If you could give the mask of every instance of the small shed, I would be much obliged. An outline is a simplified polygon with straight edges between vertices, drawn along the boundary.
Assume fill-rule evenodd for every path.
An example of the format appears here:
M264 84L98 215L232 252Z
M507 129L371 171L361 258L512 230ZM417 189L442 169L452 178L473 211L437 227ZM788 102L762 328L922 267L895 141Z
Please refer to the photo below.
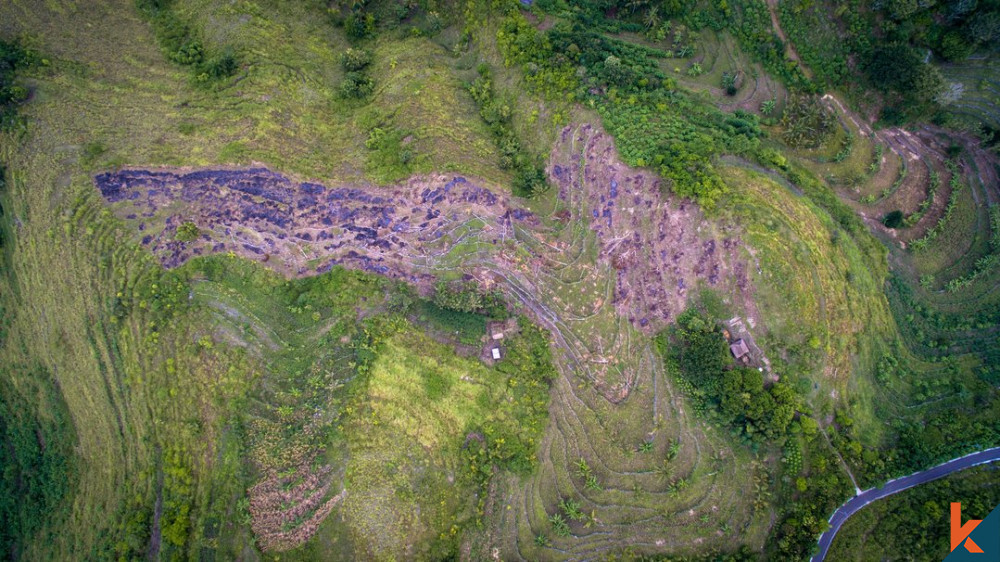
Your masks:
M501 354L500 349L499 347L493 347L491 351L492 357L494 360L498 360L501 358Z
M730 346L731 352L735 358L739 359L749 354L749 350L748 347L742 338L733 342Z
M501 331L497 331L492 334L492 339L495 340L502 340L504 337L504 333Z

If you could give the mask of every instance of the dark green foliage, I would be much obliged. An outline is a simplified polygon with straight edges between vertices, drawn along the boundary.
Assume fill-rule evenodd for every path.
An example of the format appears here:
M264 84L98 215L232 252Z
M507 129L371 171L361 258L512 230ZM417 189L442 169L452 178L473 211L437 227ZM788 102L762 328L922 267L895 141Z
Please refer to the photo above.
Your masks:
M347 71L359 71L364 69L371 63L372 59L371 54L367 51L363 49L349 48L341 55L341 66Z
M708 208L725 195L726 189L712 162L712 157L725 152L739 154L753 153L759 146L760 128L755 116L745 113L730 116L677 90L672 80L659 70L657 59L666 56L665 52L605 36L580 13L575 20L559 23L546 32L540 31L517 15L506 18L498 34L498 42L508 64L524 67L529 86L547 97L585 99L598 110L608 131L615 137L618 149L627 163L634 166L651 166L669 181L663 184L681 197L691 197ZM480 92L489 91L481 81L470 89L474 97L483 98Z
M777 9L781 26L803 62L811 71L818 86L839 86L849 75L848 60L850 43L842 38L837 26L831 24L829 20L830 5L809 0L790 0L777 3ZM855 15L846 13L852 9L846 5L837 12L844 12L846 20Z
M235 73L239 66L238 60L231 47L226 47L222 52L208 60L204 66L204 72L212 79L216 80L231 76Z
M93 141L84 144L80 160L81 165L85 168L89 168L91 166L103 155L107 152L107 147L102 143L98 141Z
M829 527L827 519L832 511L852 495L853 486L822 437L815 432L806 436L808 459L808 468L804 475L796 479L798 484L794 492L787 490L788 499L781 503L781 517L766 547L766 559L794 561L807 559L816 546L819 535Z
M21 380L30 382L29 387L14 387L7 378L0 378L0 554L16 558L22 542L33 539L35 533L56 522L68 514L69 498L75 479L73 446L75 439L72 422L62 397L52 378L42 368L35 368L32 376ZM16 369L30 369L24 366L10 366Z
M357 99L368 97L374 90L374 82L366 73L360 72L347 72L340 86L340 92L343 97Z
M719 413L722 421L735 427L745 440L760 442L783 438L795 411L796 397L791 388L782 383L775 383L768 387L764 386L763 375L755 369L738 367L732 368L725 339L713 321L690 308L678 318L676 328L672 334L660 334L659 345L667 360L675 361L682 377L694 390L694 400L703 402L703 406ZM668 341L673 343L672 352L668 351Z
M478 77L466 88L480 109L480 115L492 132L494 141L500 153L499 168L515 170L512 185L512 192L517 196L530 198L546 190L548 185L543 166L528 154L523 148L512 126L512 108L514 101L497 95L494 89L491 69L484 63L478 66Z
M882 221L883 225L889 228L895 229L900 227L903 223L904 217L902 211L898 210L894 210L883 217Z
M374 15L370 13L366 13L360 10L354 10L344 20L343 25L345 31L350 39L359 40L375 36L376 31L376 20Z
M435 293L433 299L434 304L442 308L466 313L477 312L483 308L483 298L475 282L439 282L435 287Z
M964 471L911 489L874 503L851 517L838 533L829 553L828 559L837 560L860 551L867 553L874 559L925 560L943 560L949 554L949 507L951 502L961 502L963 521L970 519L985 519L1000 501L1000 476L997 465L993 464Z
M190 67L195 78L199 82L206 83L232 76L239 67L239 61L231 47L226 46L213 56L209 56L206 47L194 27L179 16L173 8L173 0L135 0L135 4L142 15L151 23L159 45L169 60L180 65Z
M492 476L494 466L519 474L531 473L536 464L536 450L548 417L549 387L557 374L552 362L548 333L522 318L519 321L519 333L506 339L506 356L495 367L497 371L510 378L507 386L509 411L487 421L479 431L483 440L468 440L465 456L473 477L483 484Z
M965 30L967 35L970 40L976 43L987 44L993 43L1000 39L1000 10L995 10L979 14L974 17L969 19Z
M371 64L372 57L368 51L357 48L348 48L341 56L341 65L347 71L340 87L340 92L343 97L359 99L368 97L374 90L374 82L365 69Z
M28 98L28 90L22 86L15 84L15 74L18 69L24 68L32 62L32 54L17 43L0 40L0 131L10 129L17 121L16 106Z
M790 146L797 148L818 148L833 131L836 124L835 118L816 96L796 96L790 100L783 114L781 123L784 129L782 136L783 140Z
M727 95L732 96L736 94L738 89L737 84L739 76L739 73L735 71L725 71L722 76L721 85Z
M524 164L526 165L519 166L514 178L512 185L513 193L518 196L529 198L548 189L548 185L543 167L539 165Z
M965 36L961 32L955 31L951 31L943 35L937 50L944 59L951 61L958 61L963 60L970 56L975 50L975 44L966 40Z
M175 240L182 242L192 241L198 238L200 234L200 230L198 229L197 225L191 222L185 222L177 227L177 232L175 236Z
M899 118L912 118L921 116L930 110L935 96L939 94L944 86L944 81L937 69L923 62L921 55L913 48L904 44L897 43L877 47L868 58L865 68L873 86L888 96L887 105L899 114Z
M768 71L780 77L789 85L809 92L813 86L805 76L798 65L785 57L785 45L774 31L766 3L761 1L744 1L731 3L736 7L731 10L723 10L717 7L725 3L713 4L718 16L728 23L728 28L740 41L745 51L762 63Z
M413 307L416 321L444 334L454 337L461 343L467 345L477 345L485 332L487 317L473 312L463 312L441 307L432 302L421 301Z

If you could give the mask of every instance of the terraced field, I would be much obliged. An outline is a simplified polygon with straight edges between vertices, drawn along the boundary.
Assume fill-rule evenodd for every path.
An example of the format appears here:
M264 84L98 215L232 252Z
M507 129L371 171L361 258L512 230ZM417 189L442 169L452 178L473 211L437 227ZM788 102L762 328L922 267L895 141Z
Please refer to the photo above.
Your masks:
M956 94L955 100L948 104L949 111L973 123L981 122L994 128L1000 127L1000 79L1000 70L997 66L995 57L987 54L973 56L960 62L941 65L940 69L945 79Z
M771 115L780 115L788 95L787 90L783 84L764 71L760 64L753 61L739 47L730 33L706 28L692 35L690 41L694 48L694 55L689 58L665 58L660 61L660 68L687 89L696 92L703 92L713 100L720 109L729 112L737 110L759 113L763 102L774 101L775 106ZM725 72L738 73L737 90L734 95L728 95L721 84ZM701 74L693 77L689 71L695 62L701 67Z
M541 497L522 497L526 527L545 534L543 511L552 512L562 493L569 499L582 484L565 478L574 463L585 458L602 484L587 500L597 518L564 550L574 556L595 555L618 543L601 544L600 537L627 532L652 545L697 545L696 538L722 546L729 530L749 528L753 511L738 489L751 487L754 473L744 469L750 457L738 461L723 439L684 411L684 399L674 392L649 339L685 308L689 292L704 286L720 290L736 311L750 298L746 269L735 232L716 232L692 206L664 195L656 178L624 166L614 154L612 140L597 127L586 125L564 130L548 168L560 190L550 216L537 218L471 182L433 178L370 197L363 190L331 191L314 184L296 184L265 170L176 173L121 172L97 177L103 193L123 218L136 224L139 235L169 267L201 253L234 251L299 276L314 272L292 263L327 263L309 256L348 256L337 263L396 275L419 285L423 275L467 273L503 290L554 335L557 363L563 372L553 396L553 427L542 447ZM316 212L319 219L287 249L270 223L306 220ZM177 240L178 224L195 223L202 234L189 241ZM665 532L662 523L678 512L689 512L682 527ZM431 206L414 211L429 225L394 212L411 204ZM758 517L749 536L761 541L767 527ZM228 244L229 233L253 237L258 243ZM667 473L661 471L668 448L679 447ZM353 222L329 226L320 218L335 216ZM391 240L398 234L397 249L382 248L382 239ZM461 216L446 208L454 199L465 211ZM473 190L485 205L468 207ZM502 548L529 549L516 540ZM330 200L316 207L318 195ZM638 452L647 441L653 450Z

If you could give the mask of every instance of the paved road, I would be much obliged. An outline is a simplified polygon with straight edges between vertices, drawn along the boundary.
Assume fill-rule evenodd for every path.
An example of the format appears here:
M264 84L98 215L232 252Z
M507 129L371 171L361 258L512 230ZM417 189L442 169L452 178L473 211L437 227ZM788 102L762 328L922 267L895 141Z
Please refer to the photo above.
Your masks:
M852 498L835 511L829 521L831 526L820 538L819 543L820 548L818 553L812 558L812 562L823 562L836 534L847 519L866 505L875 501L923 483L932 481L958 471L978 465L996 461L1000 461L1000 447L996 447L951 460L935 467L887 482L883 487L866 490Z

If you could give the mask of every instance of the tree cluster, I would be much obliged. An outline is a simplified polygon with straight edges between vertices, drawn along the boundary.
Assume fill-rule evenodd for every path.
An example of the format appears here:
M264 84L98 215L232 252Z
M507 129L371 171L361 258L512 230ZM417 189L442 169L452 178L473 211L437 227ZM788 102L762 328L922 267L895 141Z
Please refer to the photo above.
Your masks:
M346 72L340 86L340 94L346 98L367 98L374 90L374 81L367 71L372 61L372 56L368 51L358 48L348 48L341 56L341 65Z
M22 86L15 84L15 75L16 71L29 65L34 57L17 42L0 40L0 131L6 130L12 127L17 119L17 105L26 100L28 96L28 90Z
M762 374L755 369L732 366L726 341L715 324L694 309L690 309L678 318L677 326L671 338L675 344L673 355L682 377L697 390L698 398L707 402L710 410L715 412L726 423L732 426L747 441L761 443L783 438L795 413L797 399L792 389L780 381L765 387Z
M177 64L191 68L194 77L197 82L207 83L232 76L239 69L239 60L231 46L223 46L213 54L208 51L196 30L173 9L173 0L135 0L138 10L151 22L157 41L169 60Z
M478 66L478 77L466 87L479 108L481 117L489 127L500 156L499 164L500 169L514 170L513 193L519 196L529 198L546 190L548 185L542 164L524 149L513 127L513 100L497 95L493 84L492 73L488 65L484 63Z

